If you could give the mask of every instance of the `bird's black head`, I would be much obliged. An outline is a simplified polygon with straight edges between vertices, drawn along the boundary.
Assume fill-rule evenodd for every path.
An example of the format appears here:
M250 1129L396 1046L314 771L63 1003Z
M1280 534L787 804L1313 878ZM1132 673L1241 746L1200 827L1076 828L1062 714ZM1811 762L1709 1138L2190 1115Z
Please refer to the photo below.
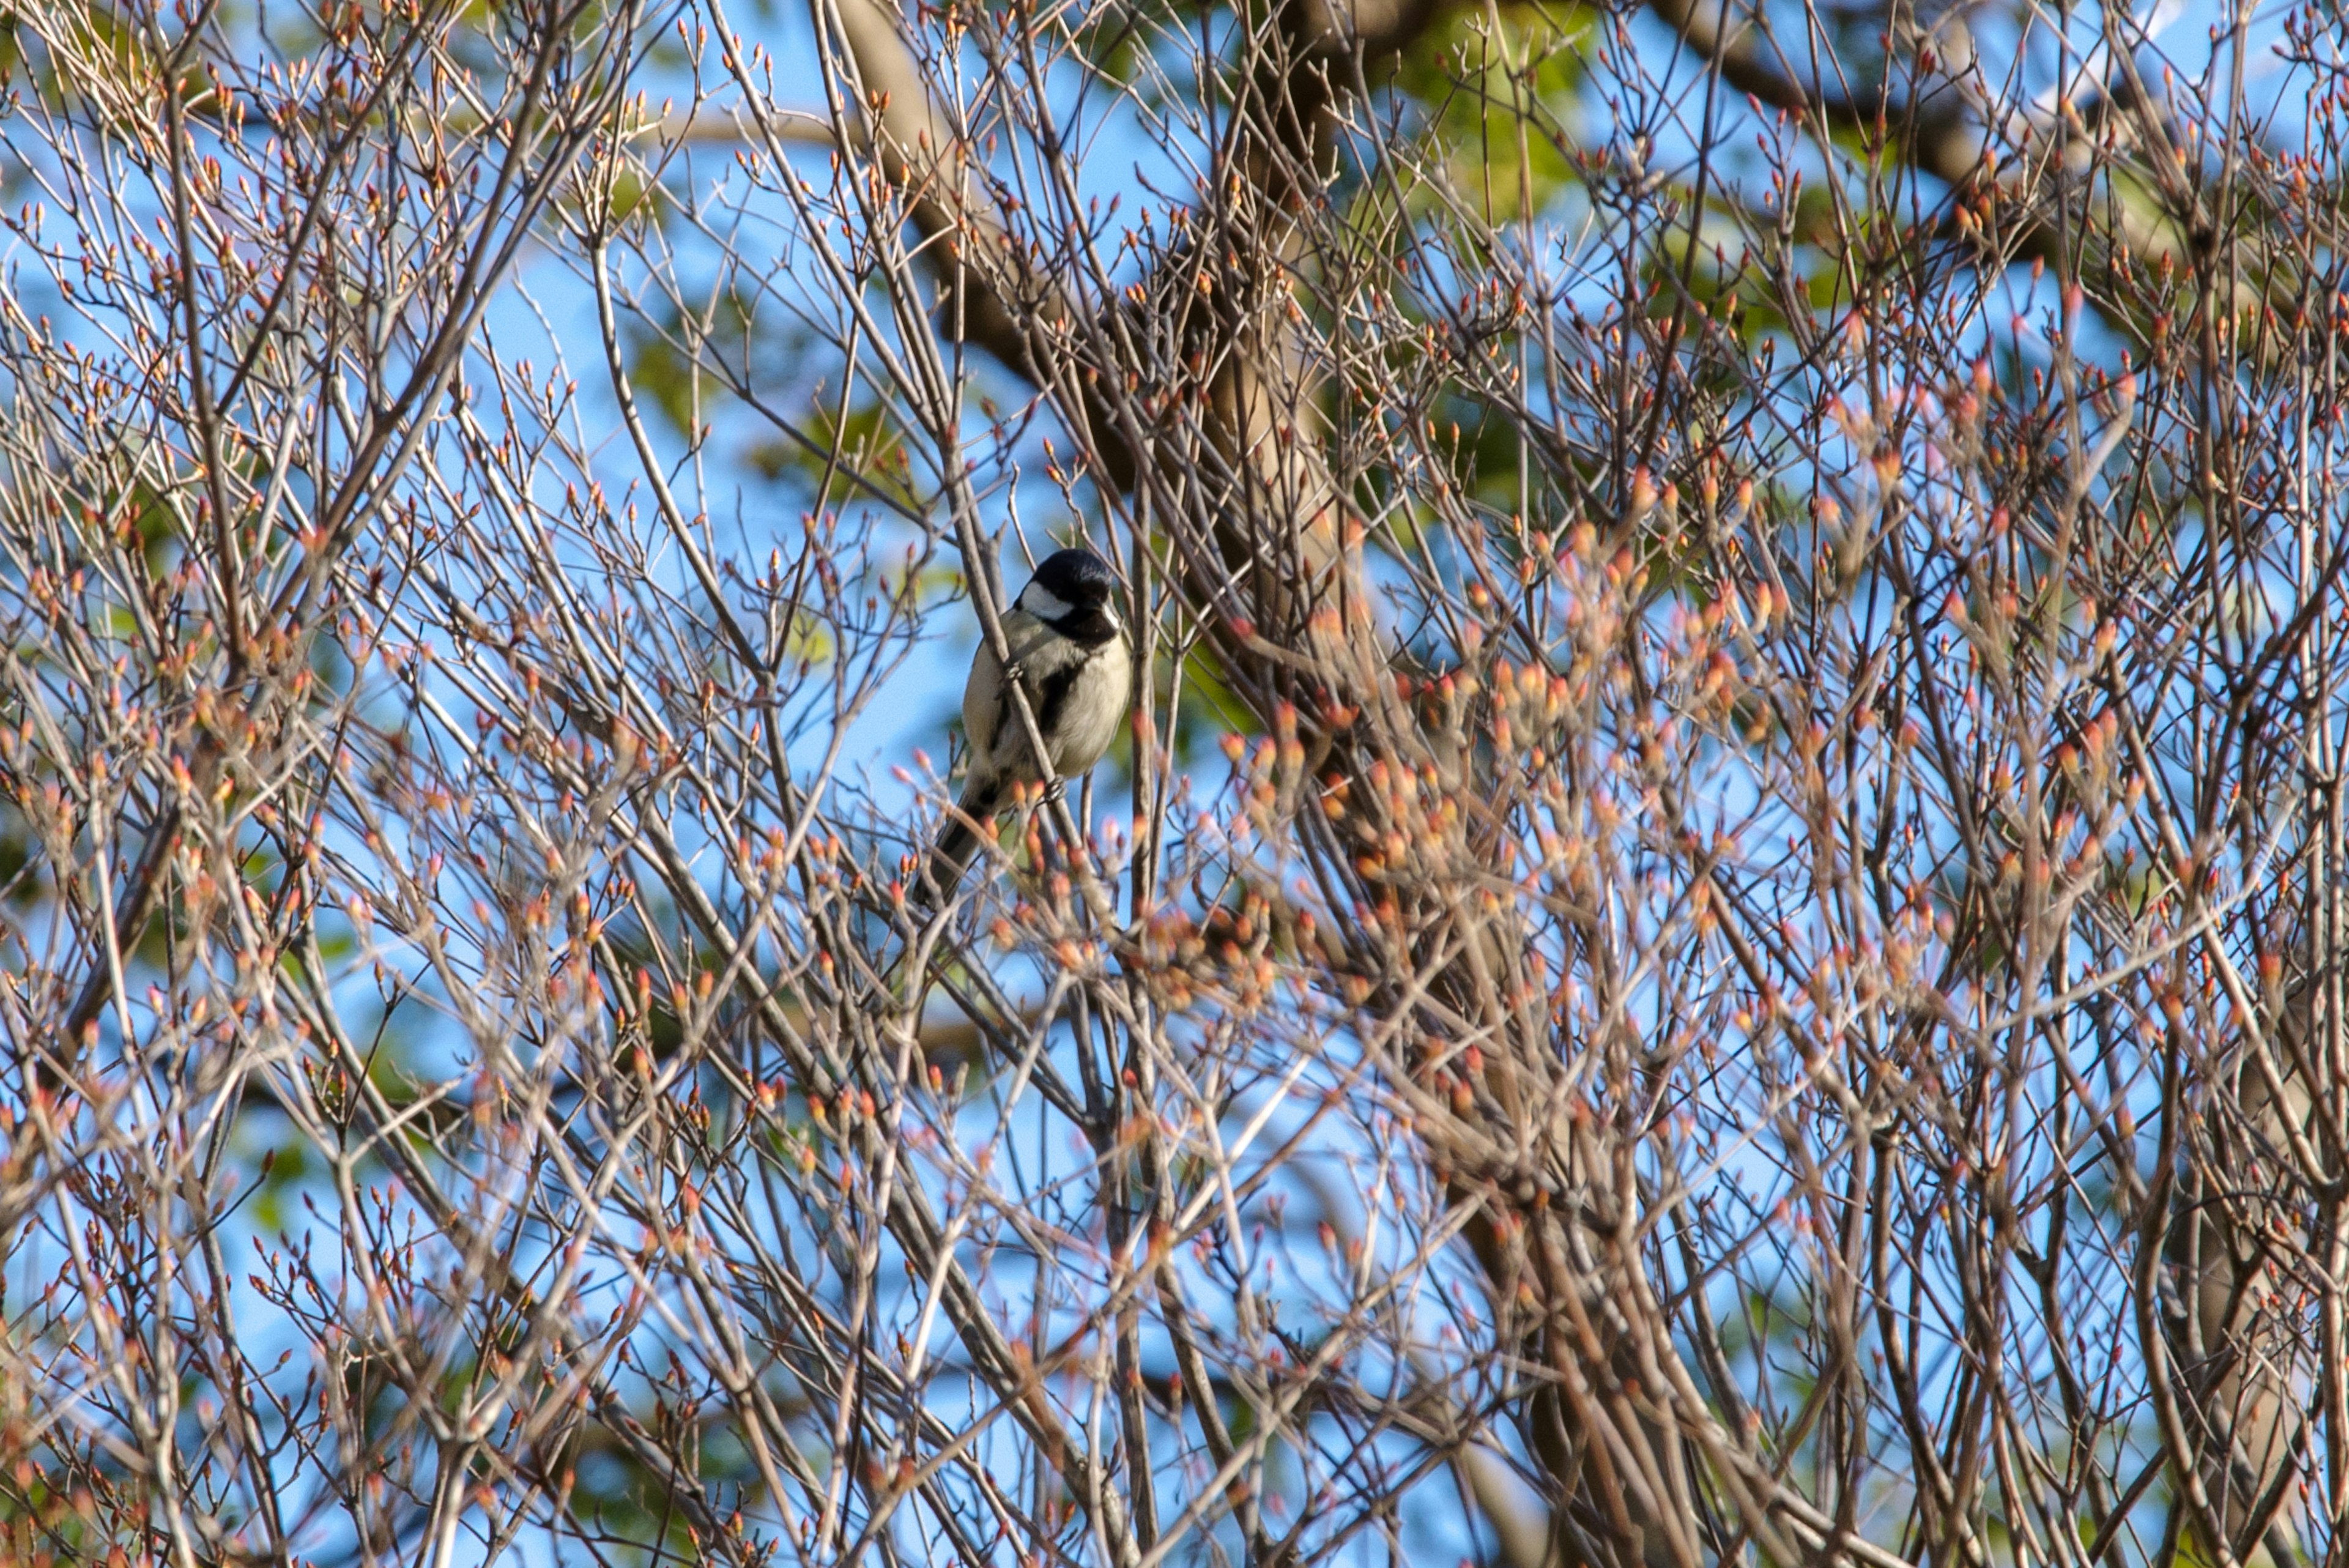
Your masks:
M1060 550L1040 563L1030 582L1066 604L1081 607L1096 607L1107 601L1118 587L1113 574L1104 559L1087 548L1078 547Z
M1020 607L1062 634L1090 647L1101 646L1117 636L1120 629L1113 600L1119 585L1108 564L1095 553L1081 547L1061 550L1042 560L1018 601Z

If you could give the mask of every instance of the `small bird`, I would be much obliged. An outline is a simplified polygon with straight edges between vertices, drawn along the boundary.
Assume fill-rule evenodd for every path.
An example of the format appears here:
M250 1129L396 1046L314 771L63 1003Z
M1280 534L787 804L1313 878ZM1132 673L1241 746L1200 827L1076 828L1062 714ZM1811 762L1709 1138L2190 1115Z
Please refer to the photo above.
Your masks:
M1075 777L1090 770L1112 744L1131 707L1133 668L1130 644L1115 607L1116 579L1103 558L1085 548L1068 548L1043 559L1000 623L1010 656L1010 679L990 643L982 638L967 682L962 711L970 762L956 813L933 846L928 875L942 897L958 886L981 829L989 830L1015 786ZM1028 729L1011 698L1013 680L1026 696L1047 756L1040 766Z

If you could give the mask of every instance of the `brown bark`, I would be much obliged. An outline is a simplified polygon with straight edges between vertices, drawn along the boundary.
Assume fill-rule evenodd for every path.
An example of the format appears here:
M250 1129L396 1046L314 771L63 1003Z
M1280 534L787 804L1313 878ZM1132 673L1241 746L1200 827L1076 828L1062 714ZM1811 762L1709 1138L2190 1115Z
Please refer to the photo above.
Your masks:
M2304 1008L2286 1015L2289 1032L2276 1084L2247 1061L2235 1069L2230 1089L2203 1120L2204 1137L2179 1179L2168 1241L2178 1304L2165 1322L2198 1474L2214 1526L2228 1535L2225 1557L2203 1545L2212 1558L2284 1566L2301 1558L2292 1506L2309 1438L2306 1411L2313 1384L2293 1303L2304 1285L2291 1271L2305 1224L2292 1147L2296 1133L2305 1149L2316 1108L2298 1064L2307 1062ZM2184 1525L2199 1541L2205 1533L2198 1517Z

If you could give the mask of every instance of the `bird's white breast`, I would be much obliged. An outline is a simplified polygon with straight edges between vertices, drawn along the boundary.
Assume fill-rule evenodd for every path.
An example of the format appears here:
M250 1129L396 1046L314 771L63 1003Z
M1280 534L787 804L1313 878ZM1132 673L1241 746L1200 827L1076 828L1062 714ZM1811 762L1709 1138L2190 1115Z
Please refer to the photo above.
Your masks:
M1131 651L1123 639L1115 639L1090 652L1090 666L1071 691L1061 728L1064 742L1054 758L1055 773L1068 777L1089 770L1112 746L1131 706L1133 670Z

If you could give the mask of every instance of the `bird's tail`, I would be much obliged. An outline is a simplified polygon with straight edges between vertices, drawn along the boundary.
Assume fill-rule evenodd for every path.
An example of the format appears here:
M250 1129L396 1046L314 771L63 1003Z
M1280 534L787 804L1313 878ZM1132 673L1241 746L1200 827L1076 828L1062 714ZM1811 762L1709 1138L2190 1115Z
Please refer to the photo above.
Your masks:
M968 786L933 846L928 865L928 878L939 900L949 899L961 882L978 842L980 827L992 827L999 806L999 791L992 786Z

